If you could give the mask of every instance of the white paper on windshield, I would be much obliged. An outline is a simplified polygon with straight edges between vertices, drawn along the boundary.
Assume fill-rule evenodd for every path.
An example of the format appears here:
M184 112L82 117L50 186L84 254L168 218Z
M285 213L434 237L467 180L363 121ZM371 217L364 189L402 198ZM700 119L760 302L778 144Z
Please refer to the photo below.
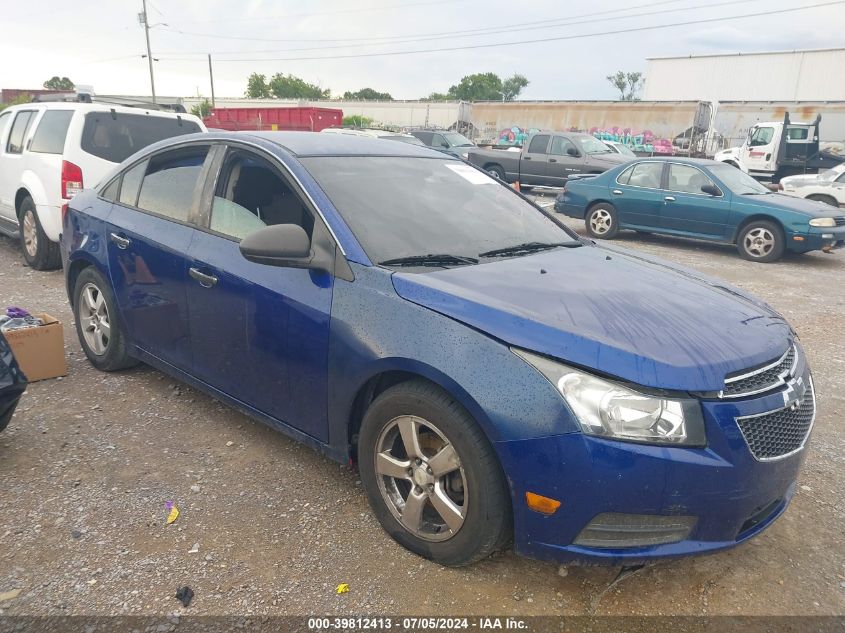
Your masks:
M473 184L479 185L484 184L493 184L497 182L486 174L472 167L461 163L451 164L447 163L445 166L468 181Z

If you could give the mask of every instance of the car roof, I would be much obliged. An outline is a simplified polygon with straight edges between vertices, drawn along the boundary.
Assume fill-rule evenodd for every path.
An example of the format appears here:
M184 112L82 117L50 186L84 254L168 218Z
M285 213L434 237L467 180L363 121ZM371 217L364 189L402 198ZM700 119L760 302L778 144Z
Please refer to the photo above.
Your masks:
M325 133L344 134L378 138L387 136L396 137L408 137L415 138L411 135L400 132L395 132L387 130L374 128L352 128L335 127L331 128L324 128L321 132Z
M213 136L234 140L244 140L248 137L263 139L279 146L298 157L315 156L404 156L434 158L448 158L443 153L421 146L404 143L385 143L380 138L347 134L325 134L312 132L232 132L227 134L216 134Z
M194 115L150 108L124 106L100 103L70 102L55 101L45 102L34 101L7 107L4 111L30 110L34 108L53 110L69 110L85 112L114 112L124 114L142 114L172 118L179 117L199 121Z
M649 157L640 157L623 164L628 165L639 162L647 162L651 161L666 162L670 162L697 166L710 167L722 165L727 165L724 162L707 159L673 156L653 156Z

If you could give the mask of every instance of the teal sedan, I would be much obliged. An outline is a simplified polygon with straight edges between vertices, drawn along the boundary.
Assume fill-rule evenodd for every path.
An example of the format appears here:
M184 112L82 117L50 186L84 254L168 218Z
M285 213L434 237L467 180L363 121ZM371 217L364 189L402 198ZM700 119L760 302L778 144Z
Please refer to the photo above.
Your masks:
M774 192L733 166L710 160L672 158L643 158L611 169L599 175L571 178L555 202L555 210L573 218L584 219L588 233L592 238L612 239L623 229L735 244L742 258L758 262L771 262L780 258L785 251L803 253L815 250L830 252L845 245L845 214L821 202L791 197Z

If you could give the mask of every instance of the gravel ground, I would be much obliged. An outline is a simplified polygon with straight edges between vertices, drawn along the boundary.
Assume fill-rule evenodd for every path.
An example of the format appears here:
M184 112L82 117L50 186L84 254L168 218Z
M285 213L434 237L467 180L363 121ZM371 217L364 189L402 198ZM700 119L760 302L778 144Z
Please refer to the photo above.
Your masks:
M792 256L772 266L743 262L732 248L623 233L617 242L723 278L764 298L793 322L814 369L820 411L797 495L787 513L761 536L729 552L652 566L610 587L619 569L570 568L561 576L556 565L522 559L509 552L467 568L445 569L412 555L388 538L371 515L357 474L148 367L107 375L93 369L80 350L59 272L41 273L23 266L17 244L0 236L0 306L17 305L54 314L64 323L68 377L31 384L8 430L0 436L0 615L211 614L486 614L553 615L704 614L845 615L845 435L842 428L845 399L839 390L845 379L845 254ZM197 594L186 611L173 597L177 587L188 584ZM182 513L174 524L165 526L165 501L174 500ZM337 596L335 587L348 582L351 591ZM567 221L580 232L583 224Z

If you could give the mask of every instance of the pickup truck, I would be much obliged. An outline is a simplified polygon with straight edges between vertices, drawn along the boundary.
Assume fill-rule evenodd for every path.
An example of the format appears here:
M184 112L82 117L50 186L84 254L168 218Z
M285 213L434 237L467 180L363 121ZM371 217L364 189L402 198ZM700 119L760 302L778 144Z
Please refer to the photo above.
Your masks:
M522 185L554 187L563 187L570 176L577 174L599 174L632 158L615 152L603 142L588 134L564 132L543 132L532 135L520 151L491 149L469 151L467 161L483 169L493 176L509 183L518 182Z

